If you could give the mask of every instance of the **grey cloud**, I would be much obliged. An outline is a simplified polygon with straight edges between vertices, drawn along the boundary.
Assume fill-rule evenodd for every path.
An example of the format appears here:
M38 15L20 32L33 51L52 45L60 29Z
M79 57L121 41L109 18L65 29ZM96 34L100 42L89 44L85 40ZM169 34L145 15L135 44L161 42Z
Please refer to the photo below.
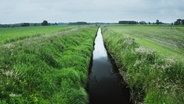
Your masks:
M6 23L29 22L40 22L44 19L46 19L50 22L60 22L79 21L96 22L94 21L111 22L118 22L116 21L127 19L132 20L136 20L155 21L156 19L160 19L161 21L168 22L173 22L175 19L184 17L184 6L181 4L184 4L184 0L0 0L0 24L2 23Z

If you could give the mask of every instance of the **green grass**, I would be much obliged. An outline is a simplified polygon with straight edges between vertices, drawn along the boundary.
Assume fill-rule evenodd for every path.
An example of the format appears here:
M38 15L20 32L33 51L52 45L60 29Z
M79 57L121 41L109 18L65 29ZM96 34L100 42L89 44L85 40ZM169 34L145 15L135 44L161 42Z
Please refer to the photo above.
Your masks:
M40 36L27 38L20 41L17 41L1 45L0 50L0 103L3 104L65 104L88 104L88 96L85 89L87 83L88 77L88 68L90 63L90 59L92 54L93 46L94 39L96 35L97 27L93 26L88 26L82 27L74 26L72 31L64 31L63 33L52 35L42 35Z
M18 39L22 39L27 38L34 36L38 36L42 35L49 34L56 32L60 32L59 31L70 29L69 28L68 26L32 26L28 27L22 27L6 28L0 28L0 43L6 43L18 40Z
M150 48L151 48L159 53L160 55L167 56L175 57L177 60L181 60L184 61L184 40L183 42L184 37L183 32L184 34L184 27L180 26L172 27L168 25L163 25L159 26L155 25L115 25L110 27L110 29L115 32L123 34L123 36L128 36L133 38L136 39L136 42L143 46Z
M128 84L131 90L132 98L135 103L142 102L148 104L182 104L184 101L184 84L183 86L184 80L184 62L183 57L184 59L183 51L184 53L184 47L182 46L184 37L183 33L184 27L170 27L166 25L160 25L162 26L154 25L115 25L103 27L103 34L104 40L108 50L112 55L115 59L121 73Z

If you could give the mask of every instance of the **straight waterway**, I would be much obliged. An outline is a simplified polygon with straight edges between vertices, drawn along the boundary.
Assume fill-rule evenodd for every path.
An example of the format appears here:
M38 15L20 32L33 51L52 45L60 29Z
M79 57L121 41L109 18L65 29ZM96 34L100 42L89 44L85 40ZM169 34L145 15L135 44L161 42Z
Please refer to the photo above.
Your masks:
M99 27L97 34L97 36L95 40L95 44L93 54L93 58L92 65L89 77L88 87L88 91L89 95L90 104L130 104L130 94L129 90L126 86L126 85L121 82L123 82L117 70L118 70L117 67L112 64L110 59L104 46L103 39L101 32L101 30Z

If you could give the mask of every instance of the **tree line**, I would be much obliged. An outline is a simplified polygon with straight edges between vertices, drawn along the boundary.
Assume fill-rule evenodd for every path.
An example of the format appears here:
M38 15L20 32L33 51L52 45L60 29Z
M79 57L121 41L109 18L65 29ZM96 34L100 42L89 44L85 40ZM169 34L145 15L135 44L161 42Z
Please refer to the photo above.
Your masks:
M46 21L45 19L43 22L39 23L24 23L10 24L0 24L0 27L21 27L34 26L46 26L53 25L57 25L57 23L48 23L47 19Z
M44 22L38 23L24 23L10 24L0 24L0 27L21 27L34 26L43 26L56 25L86 25L91 24L93 23L81 22L76 22L62 23L50 23L46 20L42 21Z
M141 22L133 21L127 21L129 20L120 21L117 23L122 24L166 24L162 22L157 19L156 21L152 23L151 22L139 21ZM175 25L184 25L184 19L178 19L172 23L170 24Z
M122 24L165 24L162 22L160 22L157 18L156 22L150 23L152 22L139 21L140 22L136 21L127 21L129 20L120 21L117 23Z
M174 23L174 25L184 25L184 19L177 19Z

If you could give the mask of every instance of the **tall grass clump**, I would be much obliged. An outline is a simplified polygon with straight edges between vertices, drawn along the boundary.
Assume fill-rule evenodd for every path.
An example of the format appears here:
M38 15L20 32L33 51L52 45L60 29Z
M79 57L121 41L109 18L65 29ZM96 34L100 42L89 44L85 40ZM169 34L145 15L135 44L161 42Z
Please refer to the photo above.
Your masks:
M87 93L85 89L87 83L88 77L88 68L90 64L90 60L93 48L93 42L96 35L97 27L93 26L78 27L72 27L73 31L63 32L58 33L53 35L43 35L35 37L28 38L6 44L2 44L0 47L0 103L3 104L88 104L88 97Z
M154 50L150 48L142 46L136 42L136 40L130 37L131 36L127 37L126 34L121 33L117 33L111 30L110 28L105 27L102 29L104 40L108 50L115 59L116 62L119 68L120 72L129 86L131 90L131 97L133 101L135 104L139 103L152 104L182 104L184 101L184 67L183 62L179 61L172 57L165 57L160 55Z

